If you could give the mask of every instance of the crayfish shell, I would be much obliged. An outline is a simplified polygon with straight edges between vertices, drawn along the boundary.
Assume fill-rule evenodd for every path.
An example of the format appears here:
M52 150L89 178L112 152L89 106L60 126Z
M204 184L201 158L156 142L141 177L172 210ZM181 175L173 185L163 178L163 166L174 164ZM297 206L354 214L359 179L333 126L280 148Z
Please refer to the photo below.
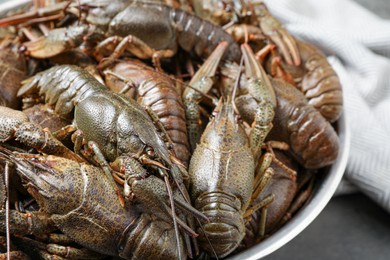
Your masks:
M277 98L278 105L277 105L275 117L273 122L274 126L267 138L270 140L276 140L286 142L290 145L290 151L297 161L307 169L317 169L326 166L331 165L337 158L339 150L339 141L337 133L329 122L312 106L308 103L304 95L297 89L293 86L282 80L277 79L273 79L272 83L274 87Z

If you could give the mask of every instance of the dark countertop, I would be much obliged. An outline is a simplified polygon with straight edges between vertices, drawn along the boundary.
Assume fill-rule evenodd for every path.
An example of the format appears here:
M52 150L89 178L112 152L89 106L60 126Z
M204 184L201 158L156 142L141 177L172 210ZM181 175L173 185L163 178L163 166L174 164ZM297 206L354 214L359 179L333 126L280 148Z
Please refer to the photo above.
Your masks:
M332 199L326 207L320 214L304 231L291 241L280 249L263 259L268 260L282 260L286 259L293 260L307 259L326 260L330 259L335 260L339 259L360 260L372 259L381 260L390 259L390 215L363 194L359 193L355 194L339 196Z

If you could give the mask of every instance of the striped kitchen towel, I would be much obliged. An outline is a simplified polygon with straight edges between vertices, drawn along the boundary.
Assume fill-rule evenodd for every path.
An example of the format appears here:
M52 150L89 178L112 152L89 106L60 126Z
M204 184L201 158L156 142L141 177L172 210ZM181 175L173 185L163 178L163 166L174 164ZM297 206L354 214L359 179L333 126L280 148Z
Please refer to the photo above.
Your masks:
M343 85L345 112L351 128L351 146L345 178L355 186L374 200L390 213L390 20L382 19L354 2L349 0L329 0L325 1L307 0L296 1L292 0L265 0L270 12L284 24L287 30L297 37L314 44L323 50L338 74Z

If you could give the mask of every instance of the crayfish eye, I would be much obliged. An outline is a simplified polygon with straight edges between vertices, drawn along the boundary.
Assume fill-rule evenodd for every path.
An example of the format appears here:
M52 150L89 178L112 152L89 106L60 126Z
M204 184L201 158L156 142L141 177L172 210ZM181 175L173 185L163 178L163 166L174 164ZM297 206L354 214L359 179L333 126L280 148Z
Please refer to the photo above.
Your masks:
M155 157L155 153L153 149L154 148L149 147L145 147L147 148L145 149L146 151L146 155L147 153L148 157L152 157L151 158Z
M173 144L169 143L167 143L167 146L168 150L173 150L174 146L173 148Z

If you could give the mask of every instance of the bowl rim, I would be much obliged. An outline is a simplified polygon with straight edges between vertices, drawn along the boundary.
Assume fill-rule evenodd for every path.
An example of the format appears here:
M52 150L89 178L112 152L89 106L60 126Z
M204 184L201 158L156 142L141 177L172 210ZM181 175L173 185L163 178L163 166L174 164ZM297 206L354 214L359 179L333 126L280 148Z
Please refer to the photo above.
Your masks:
M258 244L242 252L228 257L227 259L233 260L244 259L260 259L272 253L286 244L294 238L313 222L313 221L325 207L332 197L336 190L342 178L347 165L350 147L350 130L347 118L344 111L337 122L338 132L340 142L338 158L334 164L330 166L329 171L326 175L323 180L316 188L314 194L305 205L292 219L281 228L269 237Z

